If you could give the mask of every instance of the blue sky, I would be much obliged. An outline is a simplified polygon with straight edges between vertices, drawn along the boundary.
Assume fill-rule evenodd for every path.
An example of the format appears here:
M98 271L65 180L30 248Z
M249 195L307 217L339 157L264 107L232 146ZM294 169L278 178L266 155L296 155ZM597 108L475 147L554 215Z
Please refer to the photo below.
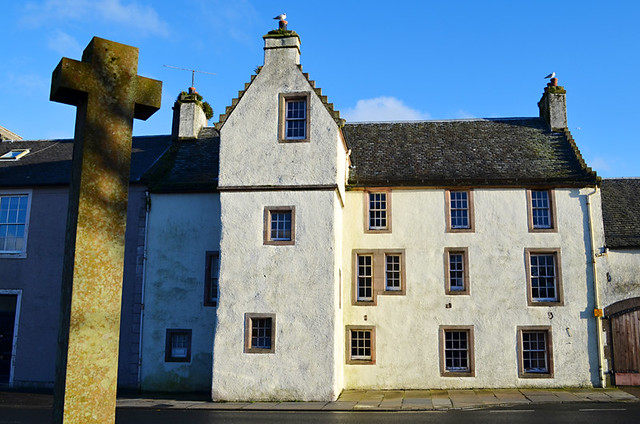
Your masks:
M554 70L567 92L568 123L586 161L603 177L640 177L640 136L634 125L640 120L639 31L640 1L562 1L402 1L231 1L209 0L162 1L140 0L30 0L2 2L3 32L0 43L0 125L28 139L73 137L75 107L49 101L51 73L63 56L78 60L93 35L140 48L138 75L163 80L162 109L148 120L134 122L134 135L170 133L172 105L178 93L191 85L191 73L168 68L163 65L195 69L217 74L196 74L196 88L214 108L213 124L263 60L263 35L278 25L272 18L283 11L288 14L289 28L301 35L302 65L345 118L352 121L443 119L538 116L537 104L546 82L543 77Z

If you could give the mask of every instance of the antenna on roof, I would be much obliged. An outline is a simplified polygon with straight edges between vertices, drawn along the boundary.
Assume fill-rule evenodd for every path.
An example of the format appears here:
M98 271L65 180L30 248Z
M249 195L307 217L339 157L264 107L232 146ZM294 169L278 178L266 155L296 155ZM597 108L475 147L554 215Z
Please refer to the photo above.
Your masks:
M188 71L192 72L192 80L191 87L194 87L195 78L195 74L196 72L206 74L212 75L216 75L216 73L212 73L198 70L184 68L171 66L167 65L162 65L165 67L175 69Z

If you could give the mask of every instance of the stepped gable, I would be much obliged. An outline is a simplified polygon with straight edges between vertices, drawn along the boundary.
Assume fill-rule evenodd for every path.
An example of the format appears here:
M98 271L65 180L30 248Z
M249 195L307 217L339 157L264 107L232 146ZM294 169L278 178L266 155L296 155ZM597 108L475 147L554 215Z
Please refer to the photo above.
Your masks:
M602 211L606 246L610 248L636 248L640 247L640 202L637 197L640 192L640 178L624 178L622 179L603 179L601 189Z
M585 163L568 130L561 132L551 132L542 118L503 118L499 119L484 119L375 123L347 123L342 130L351 151L352 166L348 183L352 186L487 186L510 187L537 186L544 187L573 187L594 186L600 183L600 178Z
M4 187L48 186L55 185L68 185L70 181L71 169L71 163L73 152L73 139L60 139L58 140L29 140L6 142L0 142L0 155L8 152L13 149L30 149L29 153L15 161L0 161L0 185ZM133 136L130 179L131 183L139 182L142 176L167 149L171 143L171 136Z
M158 193L183 192L208 192L217 191L219 166L219 150L220 140L218 131L211 127L205 127L200 130L198 138L190 140L185 140L174 143L167 152L144 176L142 181L149 185L151 191Z

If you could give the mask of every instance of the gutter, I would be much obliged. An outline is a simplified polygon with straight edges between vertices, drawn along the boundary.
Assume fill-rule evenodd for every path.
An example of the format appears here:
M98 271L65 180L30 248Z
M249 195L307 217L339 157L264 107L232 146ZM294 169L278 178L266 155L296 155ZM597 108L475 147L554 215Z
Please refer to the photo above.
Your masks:
M598 366L600 383L600 387L605 388L606 386L606 382L604 372L604 351L602 333L602 314L597 312L601 311L599 291L599 285L597 269L596 256L594 245L594 232L590 197L598 192L596 188L594 191L586 195L586 203L588 215L588 219L590 242L590 252L593 277L594 301L594 317L596 321L598 360Z
M141 302L140 321L139 326L140 330L139 335L139 344L137 374L137 387L138 391L141 391L141 370L143 357L143 337L144 325L145 297L146 270L147 256L148 229L150 206L151 208L149 190L145 190L145 215L143 256L141 290Z

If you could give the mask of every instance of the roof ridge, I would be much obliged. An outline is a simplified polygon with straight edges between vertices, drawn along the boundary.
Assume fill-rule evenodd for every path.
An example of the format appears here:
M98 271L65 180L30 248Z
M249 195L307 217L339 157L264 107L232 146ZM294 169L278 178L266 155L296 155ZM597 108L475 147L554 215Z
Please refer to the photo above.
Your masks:
M345 125L372 124L385 124L408 123L425 123L448 122L473 122L496 121L506 121L529 120L539 120L539 117L502 117L498 118L460 118L448 119L416 120L407 120L385 121L360 121L346 122Z

